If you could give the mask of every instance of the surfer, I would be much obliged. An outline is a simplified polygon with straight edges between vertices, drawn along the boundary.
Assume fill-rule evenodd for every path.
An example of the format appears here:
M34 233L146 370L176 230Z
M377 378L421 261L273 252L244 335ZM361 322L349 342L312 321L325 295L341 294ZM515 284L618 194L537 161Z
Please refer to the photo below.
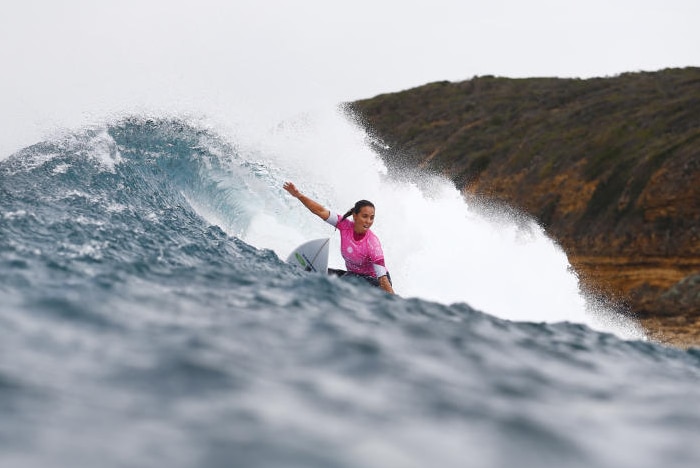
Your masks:
M374 221L375 213L375 206L367 200L360 200L342 216L338 214L332 214L330 210L301 193L292 182L285 182L282 187L313 213L339 230L341 237L341 254L344 260L349 274L363 277L387 292L394 294L389 274L385 264L383 253L379 239L370 229ZM352 215L353 221L346 219Z

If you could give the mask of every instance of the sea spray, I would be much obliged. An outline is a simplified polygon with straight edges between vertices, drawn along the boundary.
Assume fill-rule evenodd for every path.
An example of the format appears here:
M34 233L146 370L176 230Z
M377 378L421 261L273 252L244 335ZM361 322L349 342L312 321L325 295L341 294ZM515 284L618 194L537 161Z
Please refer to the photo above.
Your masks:
M273 186L258 186L255 190L272 193L280 199L258 206L243 240L261 248L273 248L283 259L298 244L313 237L331 237L331 267L342 267L337 238L332 229L281 190L282 181L291 180L306 194L335 212L343 212L358 199L370 199L377 206L377 215L373 229L381 239L396 291L404 297L417 297L447 304L463 302L488 313L509 320L583 323L630 338L642 338L644 333L633 321L622 317L601 320L616 314L607 308L589 303L579 290L577 277L562 250L533 219L512 209L483 210L483 201L472 204L448 181L437 175L426 174L401 177L391 173L372 148L366 131L340 109L327 109L313 114L307 113L273 127L247 128L245 138L254 150L241 148L241 157L254 159L267 167ZM259 193L261 198L270 198L269 194Z
M429 466L453 467L560 466L575 467L656 466L697 467L700 457L696 441L700 416L692 409L699 396L700 357L695 349L684 351L591 329L579 308L570 322L566 311L554 310L551 291L535 301L504 280L512 263L522 270L523 260L499 258L498 249L528 261L527 280L576 284L561 253L536 224L521 216L485 214L438 177L400 182L364 145L364 132L331 113L306 118L303 131L251 126L242 137L182 118L143 116L111 122L100 128L75 130L75 139L41 142L0 163L0 360L0 463L3 467L78 466L153 466L165 463L173 467L266 466L342 467ZM289 177L327 205L344 207L356 199L355 185L378 203L377 230L385 244L391 268L402 276L397 297L359 283L302 271L282 261L288 244L333 232L280 188ZM335 130L339 153L362 156L356 161L327 159L340 170L367 157L378 169L363 176L364 165L347 169L360 175L341 186L304 178L305 171L326 171L312 158L328 157L313 149L325 134L315 127ZM486 292L485 310L512 292L523 297L507 320L469 306L481 291L458 291L449 280L465 269ZM417 271L424 283L412 284L411 263L459 268L435 283L427 272ZM405 236L408 229L424 242L421 250ZM545 260L533 262L520 249L531 249ZM286 157L296 141L303 149L296 158ZM454 223L468 229L447 236ZM559 303L575 302L576 290ZM479 268L497 278L479 278Z

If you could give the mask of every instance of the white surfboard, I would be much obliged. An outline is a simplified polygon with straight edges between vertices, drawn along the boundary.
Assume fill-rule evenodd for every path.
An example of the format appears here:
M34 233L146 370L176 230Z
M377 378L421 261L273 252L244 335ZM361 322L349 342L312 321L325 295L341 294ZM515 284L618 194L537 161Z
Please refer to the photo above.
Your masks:
M307 271L311 271L320 272L326 274L328 269L329 247L330 238L322 238L309 241L296 248L287 258L287 262L300 267Z

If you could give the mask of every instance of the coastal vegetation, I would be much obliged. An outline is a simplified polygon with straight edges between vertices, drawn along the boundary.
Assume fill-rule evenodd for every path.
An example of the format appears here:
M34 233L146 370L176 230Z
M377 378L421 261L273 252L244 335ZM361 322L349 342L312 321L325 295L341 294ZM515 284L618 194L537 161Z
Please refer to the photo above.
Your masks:
M350 109L378 143L377 149L391 170L417 169L445 174L468 196L505 203L533 215L565 250L585 289L616 301L619 307L638 317L656 337L684 345L700 343L700 67L624 74L608 78L582 79L537 78L519 79L485 76L455 83L444 81L347 104Z

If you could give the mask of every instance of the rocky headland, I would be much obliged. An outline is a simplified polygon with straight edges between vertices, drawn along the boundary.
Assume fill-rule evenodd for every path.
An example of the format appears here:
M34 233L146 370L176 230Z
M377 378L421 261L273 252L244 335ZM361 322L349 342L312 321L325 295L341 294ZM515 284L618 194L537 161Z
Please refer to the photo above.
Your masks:
M506 204L531 214L562 247L579 277L582 288L616 304L620 311L637 317L654 339L679 346L700 346L700 68L684 68L592 79L545 78L513 79L485 76L461 82L439 82L346 105L379 143L377 147L390 169L407 168L440 173L451 179L466 196Z

